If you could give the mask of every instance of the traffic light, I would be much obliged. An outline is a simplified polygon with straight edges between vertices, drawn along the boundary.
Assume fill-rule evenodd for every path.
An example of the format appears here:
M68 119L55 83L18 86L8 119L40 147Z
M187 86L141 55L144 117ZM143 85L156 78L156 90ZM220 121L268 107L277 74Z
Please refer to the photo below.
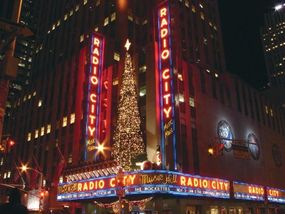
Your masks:
M6 145L7 151L8 152L12 151L11 150L15 145L16 144L14 140L10 138L8 138L6 143L7 147Z
M8 140L8 145L9 147L13 147L15 145L15 141L11 139Z

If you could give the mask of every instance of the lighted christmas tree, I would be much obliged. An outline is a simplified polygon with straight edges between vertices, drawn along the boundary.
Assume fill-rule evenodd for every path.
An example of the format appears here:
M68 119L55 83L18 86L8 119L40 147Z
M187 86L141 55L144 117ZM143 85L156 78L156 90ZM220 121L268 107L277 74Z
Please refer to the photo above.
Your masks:
M122 82L120 87L118 109L118 116L114 136L113 155L115 159L121 167L128 171L131 170L132 160L145 152L145 148L140 127L141 123L138 106L138 94L136 88L136 79L131 57L128 51L130 44L128 40L125 46L127 50L125 59L124 70L122 76Z

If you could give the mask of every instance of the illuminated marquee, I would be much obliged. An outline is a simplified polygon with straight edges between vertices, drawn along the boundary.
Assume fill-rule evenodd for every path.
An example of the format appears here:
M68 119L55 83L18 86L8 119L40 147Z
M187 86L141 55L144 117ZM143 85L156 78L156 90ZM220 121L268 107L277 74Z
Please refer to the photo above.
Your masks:
M169 194L185 196L215 197L216 198L230 198L229 188L230 190L230 183L226 180L196 176L174 172L160 170L156 171L150 170L152 171L144 171L128 173L124 176L122 181L126 194L126 195L153 194ZM112 197L116 196L117 181L115 175L112 176L104 177L74 182L65 183L59 185L58 190L57 200L62 201L79 200L106 197Z
M267 187L267 197L269 202L284 203L285 203L285 190L281 190L279 189Z
M157 72L157 88L159 100L158 103L158 111L160 119L161 139L160 148L162 156L162 165L165 169L166 163L173 162L169 167L176 169L176 151L175 124L175 117L174 110L175 106L174 93L173 68L171 49L171 43L170 20L170 13L168 3L167 1L161 5L158 10L158 42L157 55L156 55L158 63ZM169 148L166 148L166 145L169 145Z
M86 143L85 159L89 160L95 158L95 154L94 149L95 151L97 141L100 137L99 135L100 115L101 105L102 99L101 101L102 79L103 64L104 50L104 41L103 37L97 34L93 34L91 41L89 56L89 63L87 64L88 76L87 74L88 82L88 90L86 112L86 116L85 114L86 122L85 144Z
M237 182L233 182L234 198L236 199L249 200L264 201L265 197L265 194L264 187L262 186L250 184L241 183Z

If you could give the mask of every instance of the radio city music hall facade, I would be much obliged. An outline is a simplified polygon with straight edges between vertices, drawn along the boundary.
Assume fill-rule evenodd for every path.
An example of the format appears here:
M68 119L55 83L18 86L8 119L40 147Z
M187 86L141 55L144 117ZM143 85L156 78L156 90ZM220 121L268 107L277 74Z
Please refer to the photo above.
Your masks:
M85 0L72 3L66 7L59 3L42 3L46 14L55 13L57 19L52 21L47 17L42 18L39 30L46 33L36 56L34 65L35 73L33 86L14 106L14 121L10 121L7 126L19 145L13 150L10 158L16 157L19 161L33 163L32 156L36 159L43 173L46 189L50 190L44 206L54 210L64 205L74 212L84 209L86 213L96 212L103 213L117 209L117 199L121 197L120 203L126 204L134 213L143 210L147 213L255 213L276 213L281 211L285 203L285 169L284 165L285 137L285 127L284 113L256 91L238 78L226 72L219 22L217 5L215 1L122 1L89 1ZM141 132L147 159L143 164L145 170L128 170L121 172L113 154L116 132L125 131L118 129L120 99L119 94L124 80L123 76L128 58L134 66ZM17 173L12 171L6 181L12 182ZM3 173L7 173L12 166L5 162ZM124 46L128 38L131 44L130 49L126 50ZM50 10L57 4L57 11Z

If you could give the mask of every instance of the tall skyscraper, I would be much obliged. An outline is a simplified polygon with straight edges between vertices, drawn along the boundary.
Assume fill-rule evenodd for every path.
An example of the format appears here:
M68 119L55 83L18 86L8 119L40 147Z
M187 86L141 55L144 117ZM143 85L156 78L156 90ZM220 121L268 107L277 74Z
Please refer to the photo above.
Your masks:
M12 106L17 104L17 102L23 92L27 89L31 82L32 70L31 72L33 54L35 54L37 47L36 38L37 32L39 11L38 10L38 2L31 0L22 0L20 15L19 19L19 23L24 25L30 29L34 34L33 36L29 37L17 37L15 46L14 55L19 61L18 65L16 78L12 79L9 84L9 91L6 106L6 117L10 117L11 111Z
M204 213L265 211L266 206L260 206L251 200L265 201L265 192L275 186L282 195L284 175L279 174L284 168L282 156L284 135L284 114L266 98L242 81L226 72L217 5L217 1L159 0L99 0L61 1L40 1L39 38L39 47L34 58L32 84L12 108L14 120L7 121L7 125L17 144L2 161L2 182L19 182L19 177L14 165L27 164L42 175L37 177L30 172L23 175L29 186L49 189L49 194L43 196L45 200L38 204L38 208L55 210L62 207L62 202L71 209L84 209L87 214L103 206L99 201L96 208L93 202L101 199L114 209L110 201L116 201L116 197L126 197L131 208L153 212L192 213ZM129 171L122 172L111 151L118 148L116 156L123 147L130 153L122 155ZM129 157L146 147L147 157ZM123 79L123 72L130 72L130 66L135 77ZM133 136L132 141L139 140L128 147L125 136ZM132 43L127 55L125 47L126 41ZM272 176L265 176L264 168L269 169ZM240 203L240 199L250 199L248 203ZM140 165L147 171L131 171L138 170ZM122 95L124 105L119 105ZM126 82L132 87L126 90ZM130 106L133 110L123 111ZM133 114L135 119L126 118ZM278 207L273 203L271 210ZM40 187L34 184L40 180Z
M265 14L264 19L264 26L261 31L265 59L269 80L270 88L266 92L273 100L275 102L279 105L285 107L285 46L285 4L277 4L274 8Z

